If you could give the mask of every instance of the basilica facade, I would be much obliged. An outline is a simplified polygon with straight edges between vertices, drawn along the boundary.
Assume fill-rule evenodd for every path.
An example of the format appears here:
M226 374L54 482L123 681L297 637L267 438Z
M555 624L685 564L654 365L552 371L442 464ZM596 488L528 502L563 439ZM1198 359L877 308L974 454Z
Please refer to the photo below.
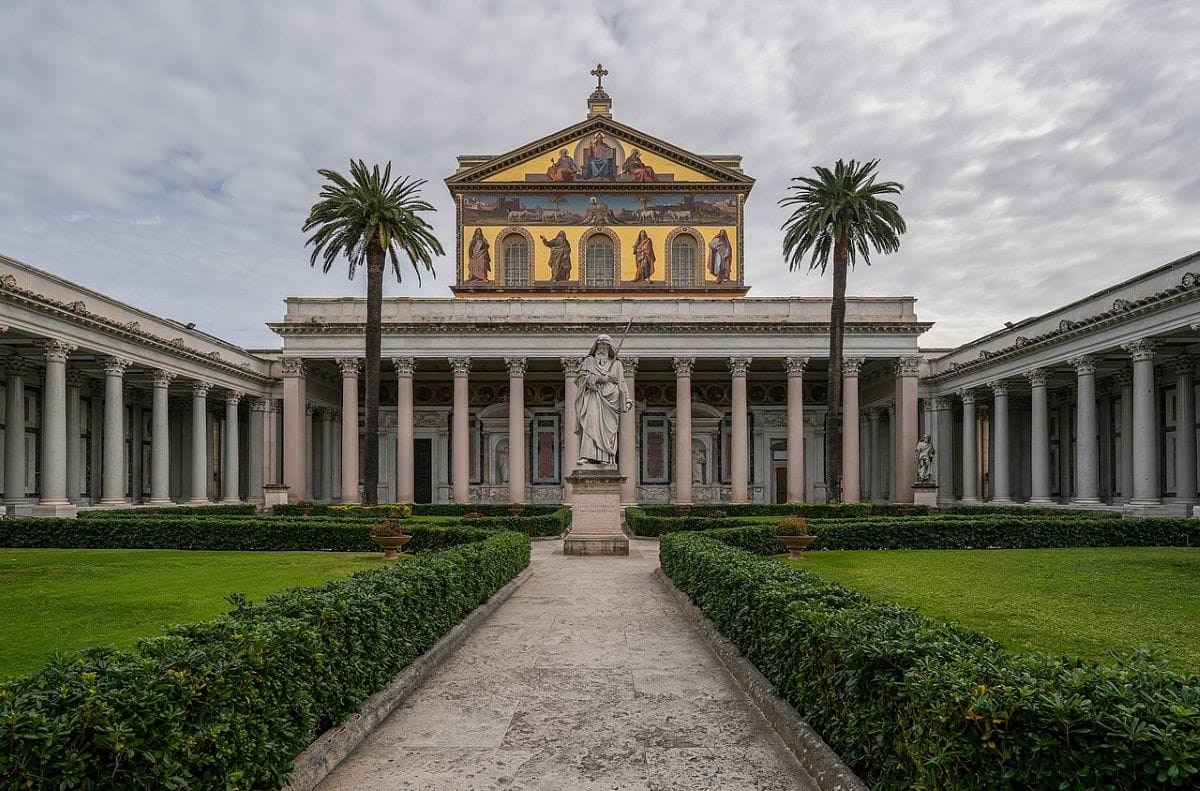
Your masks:
M624 504L823 501L829 299L748 296L747 276L764 263L744 260L743 216L754 184L736 155L698 155L613 120L611 98L597 85L583 121L501 155L463 155L446 183L456 214L453 297L384 299L379 502L570 502L567 475L576 462L575 373L597 333L609 334L618 346L634 408L621 416L618 462ZM4 369L2 496L10 514L69 514L81 507L264 500L264 486L286 486L290 500L361 500L363 298L289 298L284 316L268 324L281 340L279 350L250 352L0 255L0 364ZM1190 512L1197 495L1194 357L1200 342L1200 253L952 350L922 351L914 296L849 298L845 344L842 490L845 500L913 501L917 439L927 433L935 443L938 501L1063 503L1155 513Z

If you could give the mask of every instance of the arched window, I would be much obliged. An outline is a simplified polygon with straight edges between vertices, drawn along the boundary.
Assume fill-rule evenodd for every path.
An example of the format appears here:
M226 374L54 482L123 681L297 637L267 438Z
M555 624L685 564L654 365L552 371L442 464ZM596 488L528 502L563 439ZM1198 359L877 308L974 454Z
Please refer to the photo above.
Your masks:
M671 260L671 270L670 287L694 287L698 284L696 276L697 270L697 245L693 236L686 234L681 234L673 240L670 252Z
M611 288L615 286L616 278L616 272L615 249L613 241L606 235L597 233L588 238L585 249L585 274L584 285L590 287Z
M510 233L502 239L503 270L503 285L507 287L525 287L531 285L531 267L529 242L524 236L518 233Z

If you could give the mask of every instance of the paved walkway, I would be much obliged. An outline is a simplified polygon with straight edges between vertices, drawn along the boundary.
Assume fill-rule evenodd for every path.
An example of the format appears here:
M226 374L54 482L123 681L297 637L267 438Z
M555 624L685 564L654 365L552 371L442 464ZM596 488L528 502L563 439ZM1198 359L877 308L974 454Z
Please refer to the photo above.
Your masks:
M412 696L384 722L318 787L325 790L420 789L569 789L574 790L811 789L815 787L779 739L736 686L692 624L653 575L658 563L657 543L632 541L630 558L564 557L561 542L534 542L533 576Z

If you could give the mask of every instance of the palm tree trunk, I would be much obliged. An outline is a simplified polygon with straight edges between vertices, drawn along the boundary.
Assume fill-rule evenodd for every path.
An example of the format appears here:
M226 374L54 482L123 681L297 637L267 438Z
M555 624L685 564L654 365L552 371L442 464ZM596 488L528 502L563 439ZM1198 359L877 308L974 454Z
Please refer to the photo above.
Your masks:
M842 378L845 314L846 310L845 299L849 253L847 239L842 238L837 241L834 252L833 288L830 323L830 350L828 396L828 416L826 428L826 460L825 468L827 502L841 502L842 442Z
M377 505L378 478L380 378L381 350L381 313L383 276L385 261L385 253L377 238L372 238L367 247L367 317L365 331L365 443L363 463L363 502L368 505Z

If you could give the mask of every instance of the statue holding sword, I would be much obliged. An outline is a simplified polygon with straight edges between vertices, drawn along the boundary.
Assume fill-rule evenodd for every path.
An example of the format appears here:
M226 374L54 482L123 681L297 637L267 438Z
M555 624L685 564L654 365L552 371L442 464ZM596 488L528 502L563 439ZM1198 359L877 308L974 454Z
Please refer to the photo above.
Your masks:
M598 335L588 355L582 361L576 379L578 390L575 401L577 420L576 432L580 439L578 462L611 465L616 463L620 414L634 407L626 386L623 365L619 357L620 349L632 321L626 327L620 343L615 346L607 333Z

